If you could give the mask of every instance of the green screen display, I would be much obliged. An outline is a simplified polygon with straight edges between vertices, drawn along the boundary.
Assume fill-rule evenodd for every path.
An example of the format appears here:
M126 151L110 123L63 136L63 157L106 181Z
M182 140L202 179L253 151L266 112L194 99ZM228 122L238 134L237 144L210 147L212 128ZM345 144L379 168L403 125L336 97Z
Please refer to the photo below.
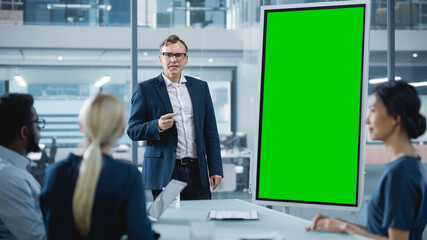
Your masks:
M357 5L265 10L264 20L260 119L259 130L257 179L256 199L288 202L356 206L358 195L358 182L360 135L361 119L365 5Z

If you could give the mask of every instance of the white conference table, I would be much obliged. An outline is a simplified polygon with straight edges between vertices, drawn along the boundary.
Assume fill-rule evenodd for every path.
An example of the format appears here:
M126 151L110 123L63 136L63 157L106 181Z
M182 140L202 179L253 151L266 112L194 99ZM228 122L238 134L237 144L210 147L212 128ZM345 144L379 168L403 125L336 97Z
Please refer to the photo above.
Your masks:
M236 199L225 199L221 200L208 200L186 201L180 201L181 208L168 208L158 221L152 225L154 230L161 234L160 239L165 240L190 240L190 222L215 222L215 232L218 234L230 233L234 236L241 233L243 237L253 233L266 233L279 232L283 239L288 240L308 240L319 239L332 240L369 239L361 236L324 232L307 232L303 229L310 224L310 221L273 210L254 204L244 201ZM258 211L259 216L259 220L208 220L207 216L210 210L240 210L245 211L254 210Z

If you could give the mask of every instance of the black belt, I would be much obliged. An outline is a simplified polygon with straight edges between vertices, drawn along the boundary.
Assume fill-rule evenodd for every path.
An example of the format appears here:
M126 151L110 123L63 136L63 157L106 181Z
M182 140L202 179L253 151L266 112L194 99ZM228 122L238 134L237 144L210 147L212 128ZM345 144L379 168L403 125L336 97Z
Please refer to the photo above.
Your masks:
M186 166L193 165L197 162L197 158L184 158L180 159L176 159L176 165L182 166Z

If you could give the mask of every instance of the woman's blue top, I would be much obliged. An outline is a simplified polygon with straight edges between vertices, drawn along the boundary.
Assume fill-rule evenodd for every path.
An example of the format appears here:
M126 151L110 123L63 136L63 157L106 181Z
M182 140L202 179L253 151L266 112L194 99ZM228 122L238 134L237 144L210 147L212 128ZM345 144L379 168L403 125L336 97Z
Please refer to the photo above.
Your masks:
M153 240L153 232L149 221L146 214L145 194L141 174L135 166L127 163L118 161L107 155L103 155L103 164L96 190L91 218L90 231L87 236L84 237L79 234L75 225L72 212L72 201L80 164L83 159L79 156L71 154L65 160L56 163L48 167L41 190L40 201L45 223L48 239L119 239L126 234L129 240L136 239Z
M411 157L405 156L387 164L378 184L371 197L367 211L368 218L366 228L369 232L384 236L388 236L388 228L395 228L410 231L410 239L421 239L423 231L427 223L427 186L425 170L419 157Z

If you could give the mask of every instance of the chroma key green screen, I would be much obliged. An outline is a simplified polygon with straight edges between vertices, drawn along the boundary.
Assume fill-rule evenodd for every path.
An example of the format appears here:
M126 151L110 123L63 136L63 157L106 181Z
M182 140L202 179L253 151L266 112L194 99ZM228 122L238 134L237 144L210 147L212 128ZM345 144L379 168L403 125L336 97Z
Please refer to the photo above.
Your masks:
M365 23L366 4L352 4L354 5L264 9L263 40L261 75L261 89L256 179L256 200L286 203L285 202L357 207L358 196L360 160L359 149L365 145L361 141L361 134L364 129L362 115L362 98L364 63Z

